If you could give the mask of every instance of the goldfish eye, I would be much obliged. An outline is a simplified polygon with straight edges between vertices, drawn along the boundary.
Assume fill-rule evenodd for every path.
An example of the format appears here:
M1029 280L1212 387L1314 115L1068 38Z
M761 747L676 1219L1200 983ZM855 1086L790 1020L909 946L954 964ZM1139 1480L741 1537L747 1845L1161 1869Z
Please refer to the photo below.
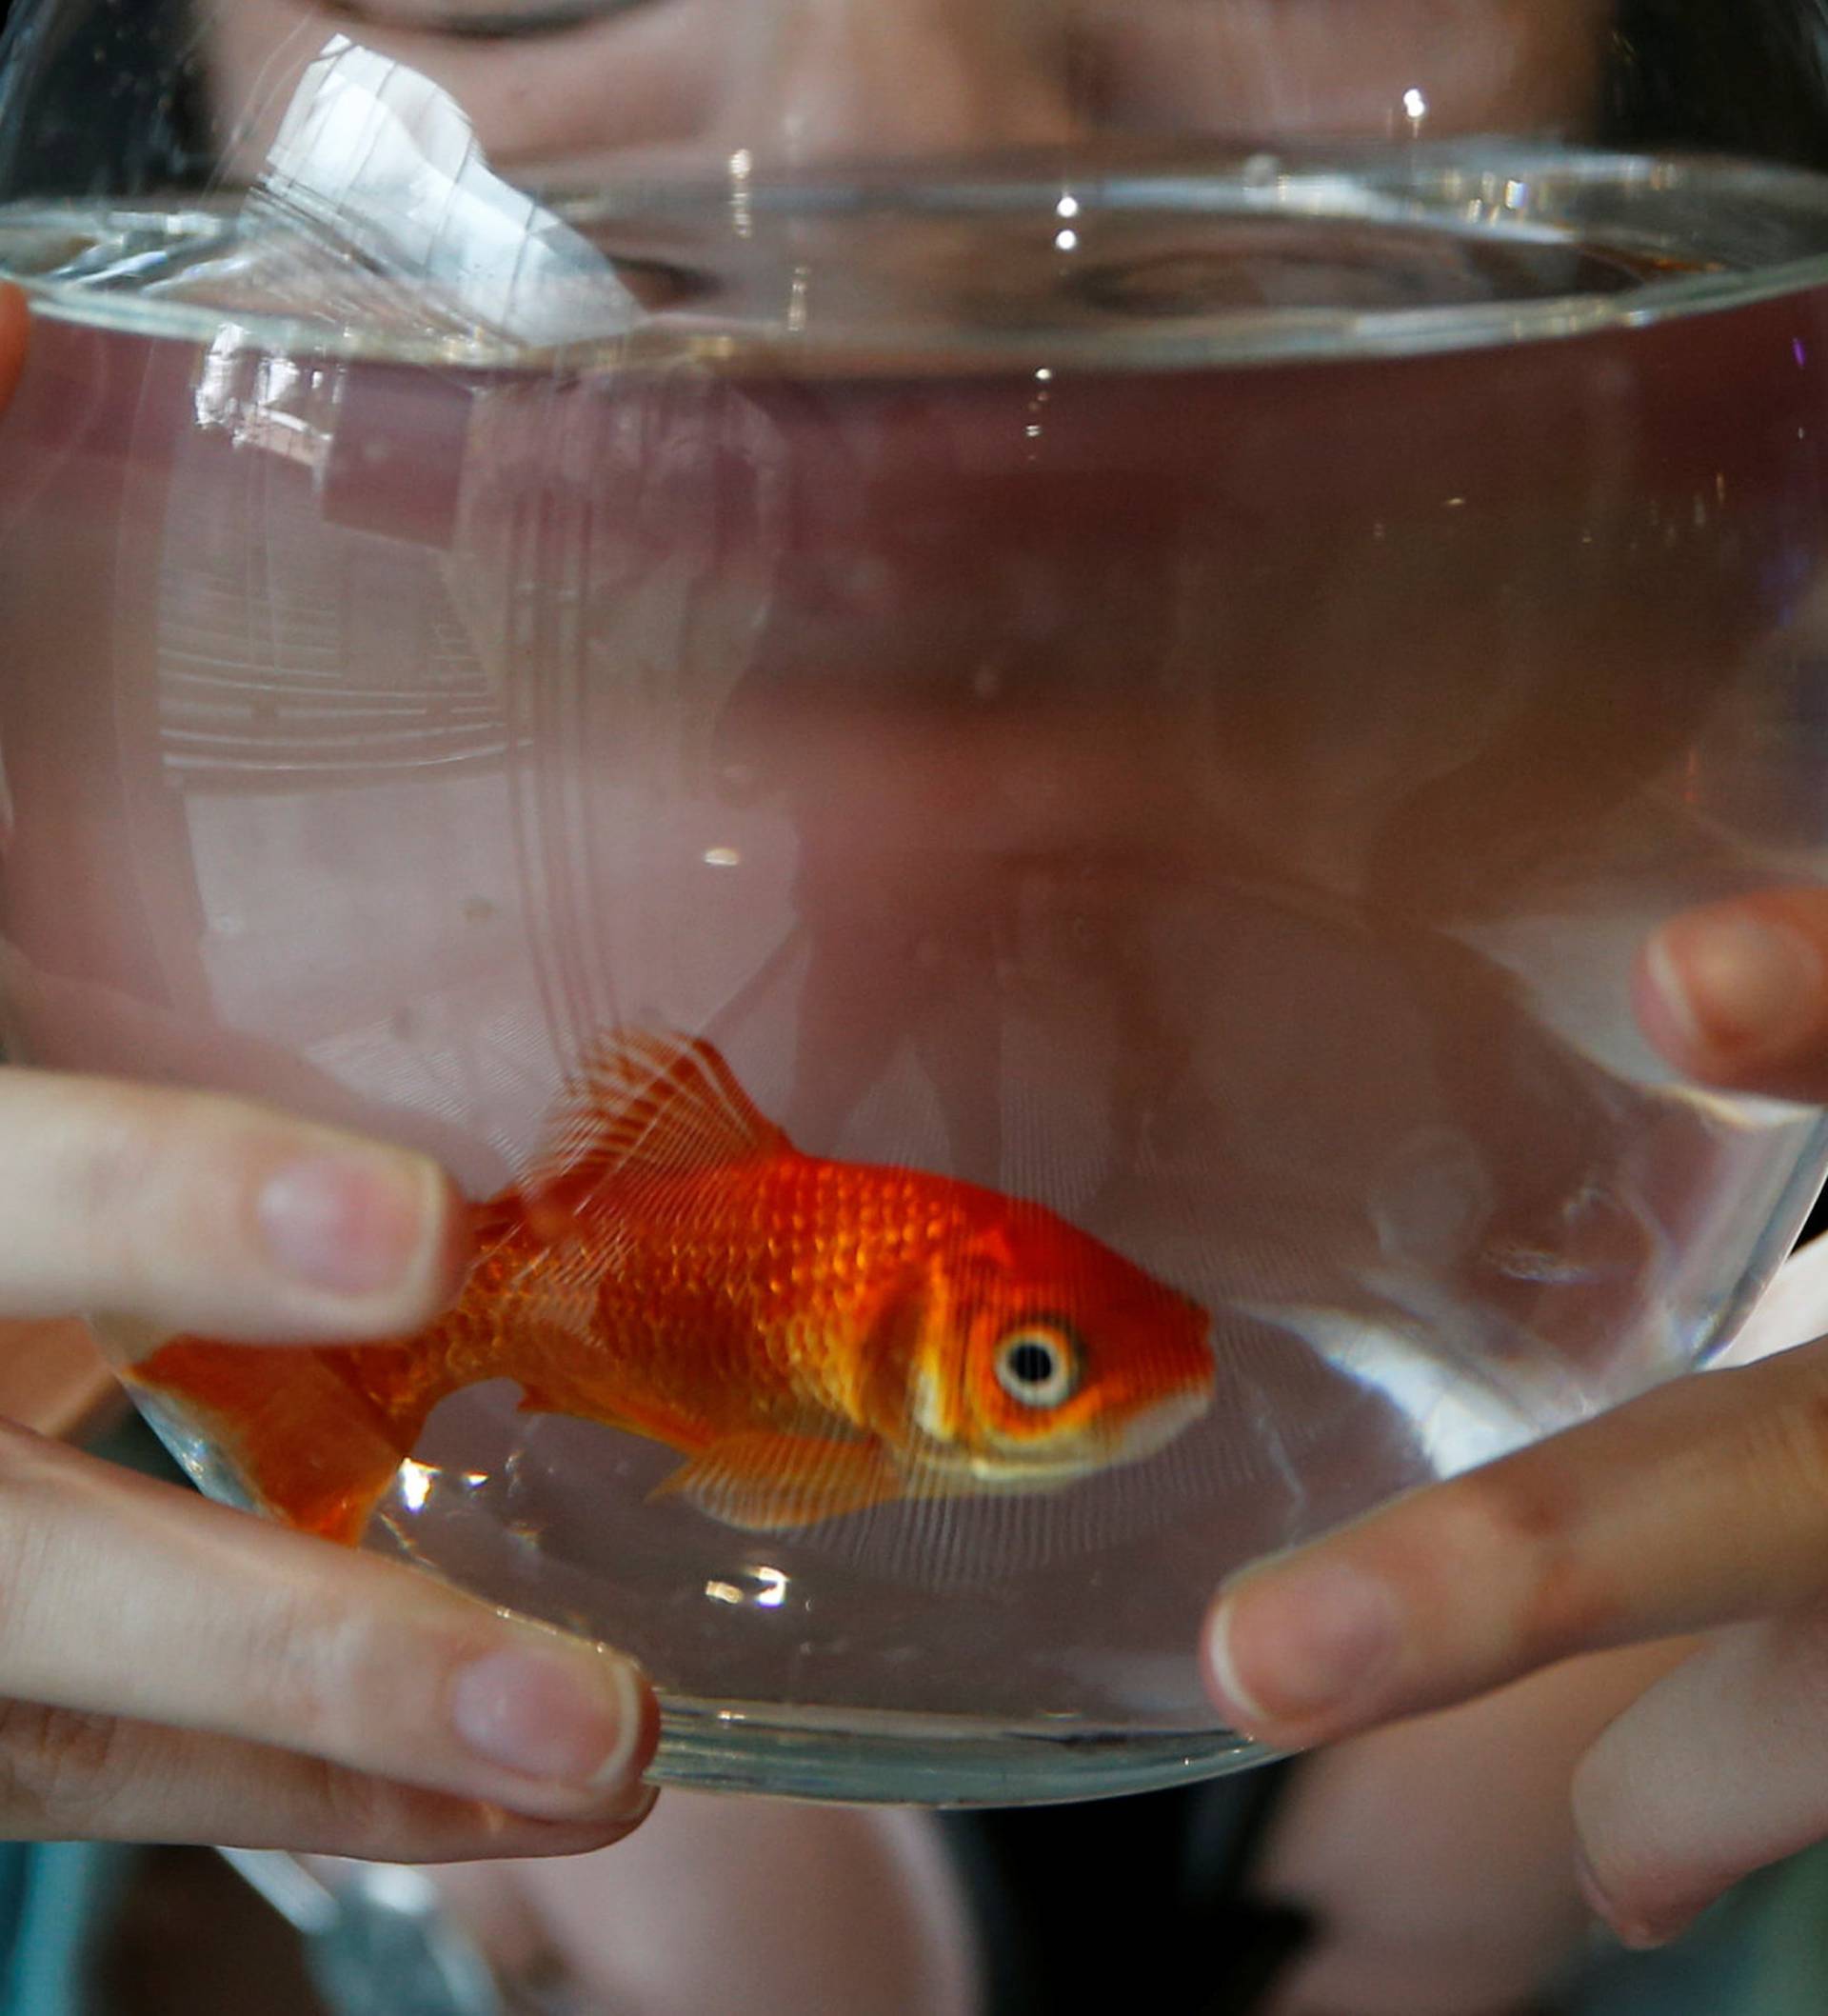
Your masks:
M1022 1405L1038 1408L1056 1407L1069 1399L1080 1382L1079 1351L1070 1334L1052 1325L1029 1323L1008 1332L998 1343L994 1363L995 1375L1003 1391Z

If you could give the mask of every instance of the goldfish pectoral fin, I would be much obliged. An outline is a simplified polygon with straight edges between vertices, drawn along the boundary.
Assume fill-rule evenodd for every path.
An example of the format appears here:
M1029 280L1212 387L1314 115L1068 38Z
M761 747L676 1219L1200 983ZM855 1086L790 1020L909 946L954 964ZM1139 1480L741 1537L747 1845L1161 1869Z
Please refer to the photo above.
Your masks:
M901 1496L902 1475L877 1443L783 1433L755 1432L725 1437L671 1474L649 1496L655 1500L679 1496L720 1523L750 1530L773 1530L812 1525Z

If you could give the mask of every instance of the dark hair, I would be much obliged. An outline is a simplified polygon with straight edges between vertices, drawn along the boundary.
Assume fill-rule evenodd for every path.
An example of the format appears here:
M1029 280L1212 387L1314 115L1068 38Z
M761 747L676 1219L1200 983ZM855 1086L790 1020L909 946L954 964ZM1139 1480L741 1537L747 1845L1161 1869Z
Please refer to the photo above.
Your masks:
M1618 0L1607 73L1606 141L1617 146L1644 150L1697 150L1735 152L1801 166L1828 166L1828 0Z
M204 119L203 67L189 0L117 0L111 6L60 8L34 0L0 0L0 200L30 195L127 195L202 187L213 170ZM25 86L21 101L9 110L5 88L17 74Z

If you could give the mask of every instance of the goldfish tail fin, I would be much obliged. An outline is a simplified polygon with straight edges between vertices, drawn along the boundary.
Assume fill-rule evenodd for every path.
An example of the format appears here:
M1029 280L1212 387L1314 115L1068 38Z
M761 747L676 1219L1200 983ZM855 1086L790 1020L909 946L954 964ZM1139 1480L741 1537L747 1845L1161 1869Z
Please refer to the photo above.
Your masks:
M649 1495L650 1502L679 1496L714 1520L739 1528L765 1531L810 1526L898 1497L904 1489L900 1473L879 1442L786 1433L747 1432L723 1438L668 1476Z
M414 1367L397 1347L322 1348L258 1347L183 1337L170 1341L127 1374L127 1383L182 1435L199 1434L219 1450L257 1504L295 1527L350 1546L357 1542L447 1385Z
M559 1184L587 1187L613 1176L676 1175L795 1152L785 1134L757 1109L716 1048L705 1040L621 1029L603 1034L589 1046L554 1115L545 1148L525 1180L523 1188L533 1195Z

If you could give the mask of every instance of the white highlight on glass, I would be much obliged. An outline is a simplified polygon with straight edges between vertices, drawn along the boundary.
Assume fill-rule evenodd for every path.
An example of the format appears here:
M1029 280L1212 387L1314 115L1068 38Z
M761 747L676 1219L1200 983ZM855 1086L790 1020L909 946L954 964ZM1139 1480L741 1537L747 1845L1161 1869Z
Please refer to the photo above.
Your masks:
M1059 250L1068 252L1076 250L1079 244L1079 238L1077 232L1070 229L1063 229L1056 234L1054 244Z
M249 201L276 203L287 220L356 255L377 285L394 289L396 312L423 323L428 300L457 319L529 344L557 344L624 332L643 318L640 304L592 242L488 169L469 120L456 100L431 78L335 33L303 70Z
M760 1565L745 1570L758 1587L746 1589L739 1583L723 1580L710 1580L704 1585L704 1593L710 1600L726 1605L775 1608L783 1606L789 1584L789 1576L773 1566Z

